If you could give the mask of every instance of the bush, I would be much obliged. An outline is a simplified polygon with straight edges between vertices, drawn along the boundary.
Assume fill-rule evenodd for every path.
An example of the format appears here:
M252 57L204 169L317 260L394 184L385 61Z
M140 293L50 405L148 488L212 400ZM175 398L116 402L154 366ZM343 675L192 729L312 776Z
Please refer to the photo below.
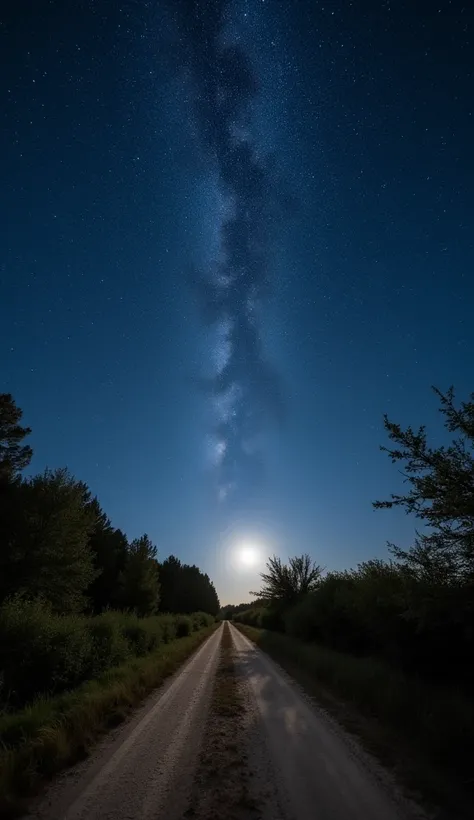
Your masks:
M39 692L53 693L74 685L84 678L84 668L91 655L92 646L86 627L86 619L81 616L58 616L53 614L49 606L38 601L30 602L18 596L5 602L0 608L0 644L2 648L0 675L2 686L0 693L0 702L13 708L29 700Z
M192 630L192 620L190 616L178 616L177 620L176 635L178 638L185 637L191 634Z
M177 620L176 616L168 614L162 614L164 615L154 616L160 619L160 627L162 631L162 639L165 644L170 642L177 637Z
M111 667L119 665L131 657L142 657L177 638L187 636L213 623L213 617L200 612L189 615L158 615L140 619L136 614L110 611L91 617L80 615L61 616L53 613L50 606L40 601L30 601L18 596L3 603L0 607L0 710L9 711L19 708L39 696L54 695L73 688L85 681L99 676Z
M137 656L142 656L148 653L153 647L153 635L152 631L148 629L145 623L141 623L137 616L132 615L122 624L121 631L122 635L126 640L133 654Z
M191 615L192 623L192 628L196 631L202 628L210 626L215 620L214 616L204 612L196 612Z
M284 631L284 626L282 614L279 608L267 606L257 606L234 613L233 620L248 626L273 630L278 631Z
M121 613L109 611L88 620L88 630L92 640L92 652L89 662L88 677L96 677L111 666L120 665L131 653L130 645L122 630Z

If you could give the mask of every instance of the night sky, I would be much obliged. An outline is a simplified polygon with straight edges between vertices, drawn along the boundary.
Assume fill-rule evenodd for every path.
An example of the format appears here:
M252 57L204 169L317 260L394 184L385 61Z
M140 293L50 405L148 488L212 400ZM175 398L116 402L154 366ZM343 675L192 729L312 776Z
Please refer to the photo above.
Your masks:
M460 399L473 390L474 10L465 0L413 2L284 0L138 2L18 1L0 11L1 174L0 337L1 392L12 392L33 432L33 471L64 465L89 484L113 522L132 538L148 531L163 558L170 553L197 564L214 578L222 602L244 601L258 582L259 565L245 570L232 560L237 543L258 543L262 559L275 551L284 558L307 550L327 569L348 567L370 557L387 555L385 540L410 545L416 523L400 512L374 512L370 502L400 488L401 477L378 446L385 443L383 412L403 424L424 424L436 435L442 424L430 386L454 386Z

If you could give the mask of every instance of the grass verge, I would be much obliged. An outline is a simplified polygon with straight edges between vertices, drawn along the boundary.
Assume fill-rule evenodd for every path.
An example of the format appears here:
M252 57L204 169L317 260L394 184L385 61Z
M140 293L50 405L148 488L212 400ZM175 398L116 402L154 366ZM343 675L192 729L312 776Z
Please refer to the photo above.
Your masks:
M233 655L234 649L229 627L225 622L220 651L220 657L214 684L209 716L205 731L190 807L184 817L194 820L248 820L259 817L258 802L252 794L249 784L252 774L249 768L245 739L245 708Z
M133 707L174 672L218 626L214 624L190 635L162 645L145 657L135 658L109 670L97 679L87 682L74 690L52 698L42 698L18 712L0 717L0 816L13 816L25 809L25 798L37 792L45 779L86 755L100 735L108 728L122 721Z
M435 687L416 679L412 679L376 659L355 657L313 644L306 644L285 635L235 623L238 629L274 659L347 729L361 739L366 748L391 768L410 796L438 810L438 817L460 818L471 816L474 802L474 782L469 751L474 731L474 702L458 691Z

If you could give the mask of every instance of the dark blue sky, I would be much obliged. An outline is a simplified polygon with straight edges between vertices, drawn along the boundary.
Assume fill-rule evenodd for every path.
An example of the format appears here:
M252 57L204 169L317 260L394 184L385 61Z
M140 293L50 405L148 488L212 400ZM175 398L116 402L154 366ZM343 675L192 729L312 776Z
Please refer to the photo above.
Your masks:
M34 470L64 465L90 485L113 522L133 538L147 530L164 556L172 552L210 572L223 601L245 600L257 583L258 567L244 573L231 559L233 546L247 539L260 543L262 555L310 552L323 566L341 568L386 552L386 539L408 546L416 523L397 512L373 512L371 501L398 489L400 478L378 445L384 443L383 412L405 425L424 423L436 434L441 422L429 385L455 386L460 399L471 393L474 350L473 203L474 173L473 10L461 2L263 2L209 3L197 14L193 1L97 3L22 2L1 13L1 279L0 326L2 391L12 391L33 431Z

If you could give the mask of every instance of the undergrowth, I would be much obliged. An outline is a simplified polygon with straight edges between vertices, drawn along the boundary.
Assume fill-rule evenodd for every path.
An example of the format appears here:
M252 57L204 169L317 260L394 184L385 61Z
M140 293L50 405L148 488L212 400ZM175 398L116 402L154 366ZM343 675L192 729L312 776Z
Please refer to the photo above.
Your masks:
M135 657L144 656L172 640L190 635L194 631L213 623L214 619L211 615L199 612L189 615L162 614L139 619L135 614L110 610L96 616L55 614L45 603L17 597L6 601L0 607L0 714L18 710L40 696L60 694L102 674L108 669Z

